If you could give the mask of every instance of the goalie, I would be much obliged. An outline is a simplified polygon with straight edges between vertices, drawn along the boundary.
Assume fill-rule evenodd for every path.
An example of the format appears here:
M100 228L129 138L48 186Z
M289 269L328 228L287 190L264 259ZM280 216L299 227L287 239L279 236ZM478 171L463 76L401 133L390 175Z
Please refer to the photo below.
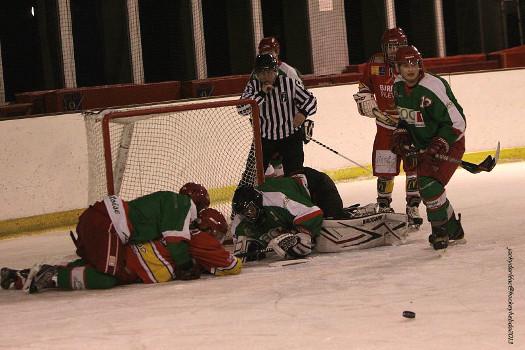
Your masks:
M236 255L244 258L248 261L265 258L265 252L274 251L280 258L303 258L309 255L314 248L319 252L335 252L373 247L382 245L402 243L406 234L407 218L405 214L385 213L377 213L375 204L360 208L356 206L346 209L347 215L334 219L323 219L322 210L311 202L310 197L304 188L291 178L272 178L256 188L245 186L239 187L234 194L233 203L236 213L231 229L233 234Z

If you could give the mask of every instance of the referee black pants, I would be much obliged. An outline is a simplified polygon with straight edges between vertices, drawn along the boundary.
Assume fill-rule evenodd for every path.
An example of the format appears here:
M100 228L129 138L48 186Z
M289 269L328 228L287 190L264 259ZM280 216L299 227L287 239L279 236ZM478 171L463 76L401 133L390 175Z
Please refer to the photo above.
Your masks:
M294 174L303 172L304 155L303 146L303 138L301 132L296 132L284 139L276 140L262 139L263 163L264 170L265 171L273 157L277 152L282 158L282 162L285 176L289 176Z

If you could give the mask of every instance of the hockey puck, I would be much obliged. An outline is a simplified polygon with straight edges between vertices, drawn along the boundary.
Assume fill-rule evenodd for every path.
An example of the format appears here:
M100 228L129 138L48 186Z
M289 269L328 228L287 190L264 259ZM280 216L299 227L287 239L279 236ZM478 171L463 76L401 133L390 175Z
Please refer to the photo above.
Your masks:
M415 313L411 311L403 311L402 316L406 318L415 318Z

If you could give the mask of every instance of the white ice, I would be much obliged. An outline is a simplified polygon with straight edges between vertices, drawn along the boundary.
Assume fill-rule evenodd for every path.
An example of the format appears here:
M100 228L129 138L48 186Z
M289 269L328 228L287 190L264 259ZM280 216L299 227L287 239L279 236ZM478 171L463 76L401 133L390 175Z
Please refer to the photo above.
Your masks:
M285 267L247 266L239 276L216 278L211 277L191 282L173 282L156 285L134 285L103 291L49 291L32 295L12 290L0 290L0 349L320 349L502 349L508 346L508 256L512 249L513 298L512 315L514 349L525 349L525 163L498 164L493 172L474 175L459 170L447 188L447 194L457 212L462 212L467 244L452 246L442 258L428 246L429 225L425 223L418 232L412 233L407 245L313 256L308 263ZM41 261L55 262L72 257L73 246L65 232L47 234L0 241L0 265L22 268ZM373 202L375 195L375 180L363 180L338 185L347 204ZM396 184L394 207L400 211L404 209L403 177ZM416 319L402 318L403 310L415 311Z

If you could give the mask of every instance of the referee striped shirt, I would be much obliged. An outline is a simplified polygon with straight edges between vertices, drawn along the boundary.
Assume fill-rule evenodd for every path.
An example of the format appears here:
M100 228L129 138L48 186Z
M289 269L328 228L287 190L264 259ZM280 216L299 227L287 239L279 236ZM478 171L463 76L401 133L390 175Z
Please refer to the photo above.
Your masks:
M262 85L259 80L253 79L249 81L240 99L253 99L258 103L260 110L260 117L261 135L263 139L278 140L283 139L295 133L299 128L293 128L293 118L297 112L301 112L307 117L316 113L317 101L313 94L306 89L301 83L283 75L278 75L275 80L272 91L267 94L261 91ZM243 105L237 107L239 114L248 116L251 112L251 105Z

